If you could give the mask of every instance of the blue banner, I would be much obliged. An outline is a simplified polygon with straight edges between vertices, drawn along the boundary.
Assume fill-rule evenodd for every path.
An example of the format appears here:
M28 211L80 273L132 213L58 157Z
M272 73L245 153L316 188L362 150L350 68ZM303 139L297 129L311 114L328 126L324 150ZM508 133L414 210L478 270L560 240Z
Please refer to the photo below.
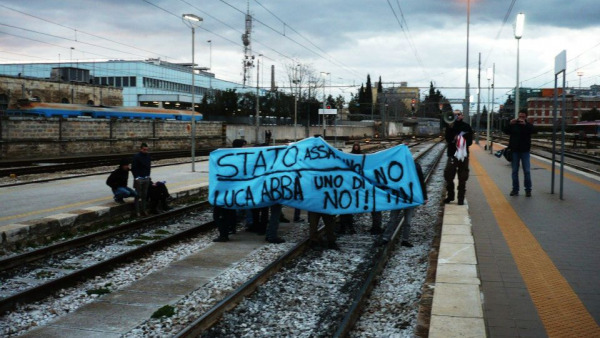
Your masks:
M402 144L373 154L363 155L345 153L332 147L320 137L313 137L285 146L237 148L224 148L211 152L209 160L209 200L212 205L233 209L249 209L269 206L277 203L305 210L329 214L348 214L408 208L423 204L423 197L414 161L408 147Z

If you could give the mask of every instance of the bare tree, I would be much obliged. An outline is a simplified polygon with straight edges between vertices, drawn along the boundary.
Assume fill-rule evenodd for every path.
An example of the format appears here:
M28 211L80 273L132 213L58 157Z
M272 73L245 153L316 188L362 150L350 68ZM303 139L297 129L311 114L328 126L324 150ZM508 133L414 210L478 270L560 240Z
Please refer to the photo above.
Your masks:
M295 63L289 63L285 65L286 72L291 93L299 98L311 99L316 97L317 88L321 88L325 84L325 79L316 75L317 73L311 65Z

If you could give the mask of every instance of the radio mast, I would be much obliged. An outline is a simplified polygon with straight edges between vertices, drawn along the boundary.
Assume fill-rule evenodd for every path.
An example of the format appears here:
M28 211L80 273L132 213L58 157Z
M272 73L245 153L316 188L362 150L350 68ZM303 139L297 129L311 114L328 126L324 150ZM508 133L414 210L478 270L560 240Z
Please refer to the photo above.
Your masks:
M254 56L252 55L251 42L252 18L249 12L249 0L247 3L247 12L245 20L245 32L242 36L242 40L244 47L243 72L243 85L245 88L246 83L250 83L251 77L251 69L253 68Z

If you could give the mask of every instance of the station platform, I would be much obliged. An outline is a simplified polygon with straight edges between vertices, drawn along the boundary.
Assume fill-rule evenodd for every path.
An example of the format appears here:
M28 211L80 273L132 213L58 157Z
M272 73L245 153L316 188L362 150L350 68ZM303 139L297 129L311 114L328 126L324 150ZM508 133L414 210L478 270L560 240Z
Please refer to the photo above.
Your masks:
M508 196L511 189L511 166L502 158L498 158L483 149L483 144L470 147L470 177L467 184L466 206L457 206L454 202L445 206L442 246L453 250L440 249L439 261L461 276L444 278L438 265L438 278L435 288L432 316L443 325L439 337L548 337L600 337L600 252L597 248L600 240L600 207L600 178L565 167L563 200L559 199L559 177L555 181L554 195L550 193L551 171L549 162L533 155L531 160L533 196ZM0 188L0 226L93 206L112 201L110 190L105 184L107 174L80 178L21 186ZM196 162L196 172L191 172L190 164L153 168L152 177L156 180L166 180L170 190L179 189L198 184L208 185L208 162ZM445 323L464 322L468 325L453 329ZM434 299L445 292L449 298L443 301ZM466 300L478 302L474 306ZM455 290L466 290L463 294Z
M526 197L523 190L516 196L509 196L512 186L510 163L502 158L498 158L483 149L483 144L470 146L470 177L467 183L468 214L472 227L485 324L487 337L600 337L600 251L597 246L600 239L600 182L598 177L565 167L563 199L559 198L559 167L556 168L554 194L551 194L551 162L535 156L531 156L532 197ZM520 179L522 184L523 175L521 170Z

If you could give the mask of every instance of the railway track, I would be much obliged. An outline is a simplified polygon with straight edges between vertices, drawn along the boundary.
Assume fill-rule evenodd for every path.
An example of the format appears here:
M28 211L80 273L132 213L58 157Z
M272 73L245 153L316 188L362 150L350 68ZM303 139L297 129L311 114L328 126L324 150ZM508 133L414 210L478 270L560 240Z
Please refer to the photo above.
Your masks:
M102 155L79 157L52 158L35 160L0 161L0 177L15 175L17 177L23 175L52 173L62 171L78 169L85 169L106 166L117 166L121 158L133 156L131 154L110 154L106 155ZM152 160L159 160L186 157L190 157L190 151L161 151L151 152ZM206 148L196 150L196 156L207 156L213 149Z
M26 304L46 297L61 289L69 287L81 281L89 279L112 269L119 264L133 261L145 255L202 232L206 232L214 228L213 222L208 222L197 225L182 225L172 220L185 217L191 213L208 207L208 202L204 201L114 227L98 232L59 243L19 255L8 257L0 260L0 278L3 282L0 292L0 314L13 309L18 305ZM100 259L96 259L95 253L111 246L120 248ZM93 257L89 262L72 257L86 257ZM164 222L169 223L161 227ZM8 287L13 292L7 291Z
M294 335L293 326L297 324L311 326L314 334L339 337L345 336L351 331L387 261L394 251L400 233L399 229L386 229L392 234L390 240L382 244L379 238L362 234L342 237L338 240L343 252L333 251L310 250L308 239L301 242L242 285L192 323L179 332L175 337L187 337L206 336L270 334L277 332L283 335ZM422 164L428 181L444 152L445 146L438 143L420 154L419 159L424 158L430 151L438 152L431 156L429 162ZM273 308L279 308L283 314L298 313L308 319L308 323L299 324L301 320L294 317L278 314ZM318 304L303 301L311 294L322 295ZM231 330L241 330L240 323L247 321L247 331L236 332ZM271 317L271 320L259 320L254 323L254 318ZM295 282L303 285L301 289L294 286ZM283 304L284 310L276 304Z
M82 280L92 278L89 276L96 276L95 281L102 281L105 277L98 277L99 274L106 273L106 271L114 270L120 260L105 263L105 267L96 267L90 268L88 272L81 273L84 276L78 276L74 275L70 281L68 278L54 282L54 284L46 283L48 288L44 291L43 289L39 290L33 290L27 291L29 294L24 294L22 298L11 298L1 305L2 312L9 308L13 308L17 304L26 304L36 299L40 299L48 295L59 292L61 298L67 285L73 285ZM62 255L54 253L53 260L48 263L44 263L43 261L36 261L41 263L32 262L27 264L38 264L49 268L41 272L40 276L45 280L58 279L49 275L66 269L65 265L72 264L72 260L65 260L55 256ZM135 260L137 265L137 258L128 254L124 254L117 259L123 259L123 262L130 262ZM155 249L145 247L140 249L139 253L140 257ZM25 256L21 257L22 261L26 261L31 262L36 260L35 254L30 254L31 256L27 258ZM140 236L145 237L152 237L154 234L147 231L140 231ZM13 266L13 270L18 269L18 266L22 263L9 263ZM163 215L168 218L173 218L175 214L170 213ZM80 256L85 256L76 247L75 252ZM203 241L210 243L213 235L209 235L210 239L206 239ZM21 280L26 280L31 279L31 277L24 276ZM5 262L8 263L9 261L0 261L0 266L4 265ZM43 256L45 255L38 251L37 256ZM115 237L115 235L105 235L105 237ZM97 240L90 239L89 242L96 242ZM422 168L427 171L425 164ZM98 249L92 250L93 251L104 251ZM368 247L372 247L373 243L370 243ZM183 237L188 237L191 235L183 235ZM141 221L143 222L149 221L146 219ZM69 291L66 291L67 294L73 292ZM46 249L52 251L56 249ZM1 272L2 274L6 274L6 272ZM301 242L298 246L302 246ZM3 286L5 280L3 278ZM58 298L56 302L60 302ZM390 147L393 144L389 144ZM86 282L85 284L91 284ZM216 293L219 294L218 290Z
M583 154L571 151L570 152L567 148L564 153L565 159L565 164L580 170L595 174L600 174L600 172L597 167L600 166L600 158L596 156ZM552 148L546 144L542 144L532 139L532 149L531 153L551 161L553 152ZM500 138L494 137L495 144L498 140L502 141L501 145L506 146L509 139L504 136ZM560 147L557 147L555 160L560 164Z

